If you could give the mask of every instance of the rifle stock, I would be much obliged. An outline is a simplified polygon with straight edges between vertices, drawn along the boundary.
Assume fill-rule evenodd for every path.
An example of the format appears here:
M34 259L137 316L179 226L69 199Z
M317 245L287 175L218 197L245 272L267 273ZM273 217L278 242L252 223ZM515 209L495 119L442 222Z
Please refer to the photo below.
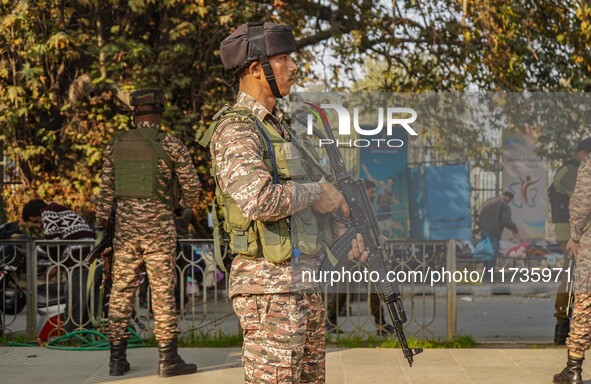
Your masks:
M423 348L409 348L402 326L407 320L403 306L399 289L395 282L387 282L387 269L384 261L387 257L387 253L380 235L378 223L365 186L362 180L354 179L347 170L341 154L336 147L328 147L327 152L337 185L344 196L350 210L351 221L347 232L332 245L331 251L340 263L347 259L347 255L351 247L351 242L358 233L362 235L369 254L367 265L370 270L375 271L380 275L375 287L379 299L387 306L398 339L405 357L411 367L415 355L422 352ZM312 109L313 113L321 120L326 136L336 142L326 116L321 108L306 102ZM332 268L329 261L326 257L321 269L327 270Z

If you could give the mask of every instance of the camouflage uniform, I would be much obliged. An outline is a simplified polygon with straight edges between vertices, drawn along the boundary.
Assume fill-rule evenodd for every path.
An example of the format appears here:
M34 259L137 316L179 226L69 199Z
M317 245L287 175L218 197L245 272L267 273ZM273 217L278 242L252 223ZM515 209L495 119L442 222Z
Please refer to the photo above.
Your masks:
M571 238L580 244L578 260L575 270L575 299L569 336L566 342L569 351L582 355L591 345L590 337L591 331L591 234L588 228L591 212L591 155L587 155L581 164L578 171L576 186L571 198L569 207Z
M106 333L111 341L125 340L129 335L127 329L132 313L132 301L139 284L139 271L141 266L145 263L152 291L152 305L155 322L154 336L161 343L169 342L178 334L177 319L174 293L176 276L175 263L176 235L172 212L169 207L158 198L118 198L114 247L113 282L109 305L109 325ZM178 178L182 189L182 202L185 207L192 207L196 201L200 186L196 171L186 147L181 141L169 134L162 141L162 146L169 155L174 165L174 171ZM110 144L105 150L101 181L101 188L97 208L97 222L108 219L113 201L114 188L113 149ZM160 177L158 181L164 189L172 174L164 160L160 159L158 165ZM141 126L158 129L159 124L144 122Z
M237 255L233 261L230 273L230 296L233 300L233 306L244 332L243 361L246 383L321 383L325 381L325 367L324 312L321 297L318 293L292 293L292 268L289 262L274 264L260 257L253 260ZM229 193L249 219L263 221L274 221L286 217L312 204L320 195L320 186L316 183L299 184L289 181L284 184L274 184L271 175L262 158L264 147L255 127L251 124L229 118L219 124L211 140L211 153L216 165L218 185L222 191ZM290 140L289 134L281 125L283 116L276 107L271 114L256 99L241 91L235 107L249 108L263 124L271 124L286 140Z

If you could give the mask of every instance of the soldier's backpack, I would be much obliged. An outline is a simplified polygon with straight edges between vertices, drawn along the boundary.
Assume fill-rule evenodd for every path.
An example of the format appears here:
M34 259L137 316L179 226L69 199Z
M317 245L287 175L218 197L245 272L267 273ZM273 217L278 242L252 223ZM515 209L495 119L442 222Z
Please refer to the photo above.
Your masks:
M165 134L154 128L146 128L142 127L131 130L116 138L113 143L113 155L115 182L114 191L114 197L141 198L158 198L173 211L180 207L180 186L171 158L162 146L161 142ZM164 161L173 175L165 187L158 181L163 178L157 166L160 159Z

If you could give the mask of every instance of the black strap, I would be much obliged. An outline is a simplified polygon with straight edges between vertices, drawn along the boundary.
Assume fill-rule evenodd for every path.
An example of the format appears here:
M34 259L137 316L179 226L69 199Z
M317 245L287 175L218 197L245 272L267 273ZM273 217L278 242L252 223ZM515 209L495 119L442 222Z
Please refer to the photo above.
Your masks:
M273 173L273 184L279 184L280 182L278 174L275 153L271 141L268 135L257 118L253 116L252 119L264 138L269 155L272 167Z
M268 135L257 118L253 116L252 119L264 138L269 154L270 160L272 165L273 173L273 180L274 184L280 184L277 168L275 153L270 139ZM290 234L292 232L291 225L289 217L286 217L286 223ZM296 262L299 256L299 252L297 255L294 255Z
M264 38L263 27L264 23L261 21L256 22L248 22L248 48L249 50L248 55L247 62L251 62L259 60L262 53L266 57L266 47L264 42Z

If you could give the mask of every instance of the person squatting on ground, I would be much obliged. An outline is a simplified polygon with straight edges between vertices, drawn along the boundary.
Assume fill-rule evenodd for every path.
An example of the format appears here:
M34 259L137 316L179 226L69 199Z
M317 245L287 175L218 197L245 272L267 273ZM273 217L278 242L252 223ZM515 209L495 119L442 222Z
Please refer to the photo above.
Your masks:
M63 328L68 332L87 326L89 321L87 293L86 293L89 270L85 260L90 252L90 246L71 245L69 246L53 246L47 247L48 255L53 261L70 269L69 274L68 289L72 305L67 308L67 320ZM60 204L53 202L47 203L41 199L32 199L24 205L22 211L22 218L25 223L30 223L42 231L43 238L47 240L94 240L94 233L84 219L70 209ZM99 274L95 274L93 280L96 287L99 283ZM98 298L98 290L95 290L95 299ZM58 268L54 268L50 273L57 272Z
M591 215L591 154L588 154L579 166L575 188L571 197L569 206L570 222L570 236L566 248L573 252L576 262L574 277L575 287L574 305L569 334L566 340L566 344L568 351L567 364L562 372L554 376L554 384L582 384L582 368L585 352L591 345L591 291L591 232L589 231Z
M324 312L320 293L292 290L292 245L290 237L304 235L292 228L298 214L307 213L314 224L327 215L314 215L341 211L344 217L349 217L349 210L342 194L331 184L318 182L311 177L309 182L295 182L293 177L310 175L299 167L288 169L287 163L293 165L303 160L295 138L290 129L283 121L283 115L276 106L277 99L287 95L295 81L296 66L290 55L295 49L295 43L290 26L271 23L253 23L240 26L221 43L220 54L225 71L224 78L239 79L239 91L236 104L219 112L201 141L204 146L209 145L212 157L212 172L216 180L216 199L224 216L223 229L229 235L231 251L236 254L230 270L230 296L244 334L243 355L245 383L323 383L325 379L325 355ZM350 258L367 259L362 237L358 235L349 254ZM294 175L293 169L299 169L299 173ZM226 80L231 86L234 81Z
M105 149L100 191L97 207L97 227L105 227L114 203L116 207L116 227L114 245L113 282L109 305L109 322L107 333L110 343L110 376L121 376L130 368L126 355L133 296L138 287L141 265L145 264L151 287L151 295L155 326L154 334L159 346L158 374L163 377L194 373L197 365L185 363L177 353L178 322L174 296L176 275L175 264L176 237L173 214L179 202L186 207L194 206L200 189L200 182L186 146L178 139L159 130L165 103L164 93L156 88L134 91L130 96L135 128L117 136Z
M487 200L479 210L479 220L481 239L488 237L490 238L493 246L493 256L491 260L485 261L484 266L489 269L494 268L499 254L500 245L500 241L504 228L509 228L520 243L524 242L519 234L518 229L511 217L511 208L509 204L513 199L513 193L506 191L500 196Z
M580 163L591 151L591 138L588 138L578 143L575 153L575 157L569 160L558 169L553 179L553 183L549 189L549 200L551 207L552 222L555 223L555 232L556 240L559 244L564 257L565 265L567 265L568 252L565 248L570 237L569 210L570 198L575 188L577 177L577 171ZM556 321L554 343L558 345L564 345L569 332L569 318L567 312L567 308L569 296L566 290L569 274L562 274L561 284L558 289L555 302L555 313Z

